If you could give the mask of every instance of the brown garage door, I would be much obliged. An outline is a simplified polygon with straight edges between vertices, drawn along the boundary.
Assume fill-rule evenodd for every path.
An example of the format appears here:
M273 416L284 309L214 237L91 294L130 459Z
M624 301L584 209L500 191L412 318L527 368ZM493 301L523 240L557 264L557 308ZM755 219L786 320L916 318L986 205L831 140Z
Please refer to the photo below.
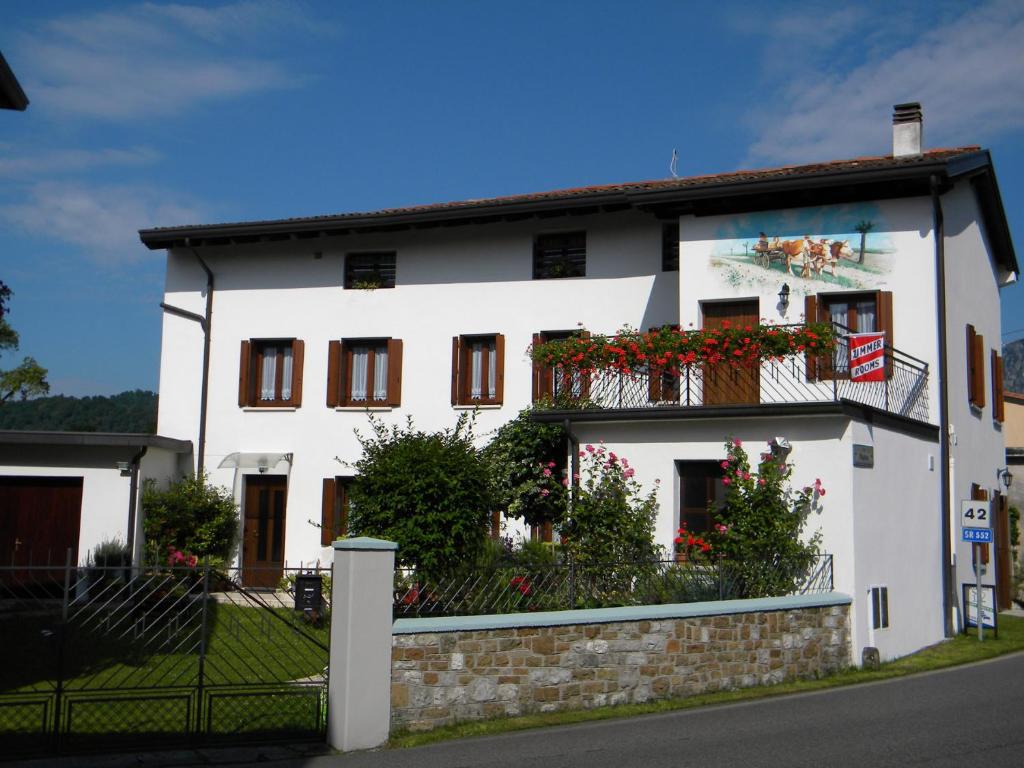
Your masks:
M72 561L77 564L83 481L81 477L0 477L0 565L27 565L64 564L68 548L72 549Z

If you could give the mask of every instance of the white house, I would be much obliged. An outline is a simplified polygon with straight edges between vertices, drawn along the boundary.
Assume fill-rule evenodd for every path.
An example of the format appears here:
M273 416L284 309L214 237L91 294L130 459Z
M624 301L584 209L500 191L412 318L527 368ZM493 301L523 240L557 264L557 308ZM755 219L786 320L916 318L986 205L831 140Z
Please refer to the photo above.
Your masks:
M887 658L939 640L960 625L961 584L973 580L970 545L959 543L959 501L999 492L1003 452L999 379L999 288L1015 279L1018 268L989 153L976 147L922 151L920 107L902 104L895 113L893 155L811 165L556 191L510 197L299 219L150 229L139 233L147 247L168 250L158 433L196 443L197 459L214 481L233 487L243 510L242 566L328 560L326 545L345 513L345 480L360 452L355 430L367 428L366 407L391 424L410 416L425 430L451 426L460 410L479 409L478 432L492 432L553 384L549 373L535 371L526 351L531 342L585 327L595 332L669 325L708 327L724 322L799 324L805 312L854 332L885 331L889 349L882 383L851 383L843 354L812 371L803 360L767 364L744 380L720 381L694 365L673 384L625 386L598 376L587 386L598 408L549 412L540 417L564 421L580 444L600 441L627 456L648 488L660 478L658 540L668 547L681 520L696 525L721 482L715 471L728 435L756 446L778 436L789 442L796 486L820 480L829 493L811 523L835 558L835 589L854 595L855 648L876 645ZM836 253L781 259L786 241L839 242Z

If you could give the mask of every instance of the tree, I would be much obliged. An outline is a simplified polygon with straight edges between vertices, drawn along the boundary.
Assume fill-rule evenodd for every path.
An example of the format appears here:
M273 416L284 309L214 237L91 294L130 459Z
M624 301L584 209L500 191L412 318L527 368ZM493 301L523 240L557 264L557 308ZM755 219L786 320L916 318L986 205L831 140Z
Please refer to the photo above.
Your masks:
M573 561L579 565L644 564L658 560L662 554L654 539L654 529L658 508L655 491L644 494L639 482L634 479L635 471L626 459L601 446L588 445L579 453L581 474L568 518L560 528L565 537L565 549ZM635 569L626 569L627 576L636 573Z
M860 235L860 242L858 263L863 264L864 262L866 245L866 237L869 232L874 229L874 223L867 220L862 220L856 224L854 228Z
M201 471L196 475L187 475L163 490L157 488L152 480L146 482L142 498L143 526L149 556L159 563L175 552L184 553L198 560L209 558L222 562L231 559L236 547L239 525L238 507L229 489L208 484L205 474Z
M558 524L565 509L564 500L560 494L551 492L548 481L552 476L562 480L562 469L566 462L566 433L561 425L535 422L530 418L531 410L526 408L514 419L503 425L482 452L491 475L496 508L502 510L507 517L521 519L530 525L540 525L547 522Z
M725 442L727 457L722 463L725 500L720 510L712 510L716 518L715 532L711 535L715 552L724 559L737 597L754 598L790 594L804 579L817 559L820 531L804 542L802 535L810 512L816 508L825 491L819 480L813 485L794 492L788 485L793 466L779 461L768 452L764 454L757 472L752 474L747 455L739 440L730 439Z
M359 438L364 452L355 465L357 474L351 486L349 528L353 534L385 538L398 543L397 559L404 565L416 568L419 575L432 580L449 575L474 562L484 548L492 503L490 479L487 466L473 445L472 421L463 413L454 429L431 433L415 430L410 417L405 427L387 427L380 421L371 417L373 436Z
M0 403L8 401L17 396L21 399L48 394L50 385L46 380L47 371L43 368L31 357L25 357L20 365L10 370L0 370ZM0 353L8 350L17 351L19 344L19 335L10 325L6 318L9 311L6 305L12 293L7 285L0 281Z

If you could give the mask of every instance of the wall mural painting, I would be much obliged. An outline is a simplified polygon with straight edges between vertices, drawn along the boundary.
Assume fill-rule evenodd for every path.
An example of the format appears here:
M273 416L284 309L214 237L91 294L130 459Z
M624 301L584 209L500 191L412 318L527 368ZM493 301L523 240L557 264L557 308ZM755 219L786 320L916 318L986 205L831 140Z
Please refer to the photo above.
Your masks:
M878 288L891 270L896 251L877 206L870 204L848 205L751 214L733 217L721 225L711 246L710 266L735 288L777 287L778 277L785 275L795 293L804 294L827 290Z

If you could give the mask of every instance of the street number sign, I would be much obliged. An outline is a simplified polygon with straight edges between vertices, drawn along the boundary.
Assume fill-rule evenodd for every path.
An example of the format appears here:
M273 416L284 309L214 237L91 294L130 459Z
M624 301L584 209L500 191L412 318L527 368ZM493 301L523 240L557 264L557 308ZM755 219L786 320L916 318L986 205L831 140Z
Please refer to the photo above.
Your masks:
M987 500L963 500L961 503L961 528L991 529L991 501Z
M994 541L992 529L972 528L963 527L962 530L962 541L972 543L991 543Z

